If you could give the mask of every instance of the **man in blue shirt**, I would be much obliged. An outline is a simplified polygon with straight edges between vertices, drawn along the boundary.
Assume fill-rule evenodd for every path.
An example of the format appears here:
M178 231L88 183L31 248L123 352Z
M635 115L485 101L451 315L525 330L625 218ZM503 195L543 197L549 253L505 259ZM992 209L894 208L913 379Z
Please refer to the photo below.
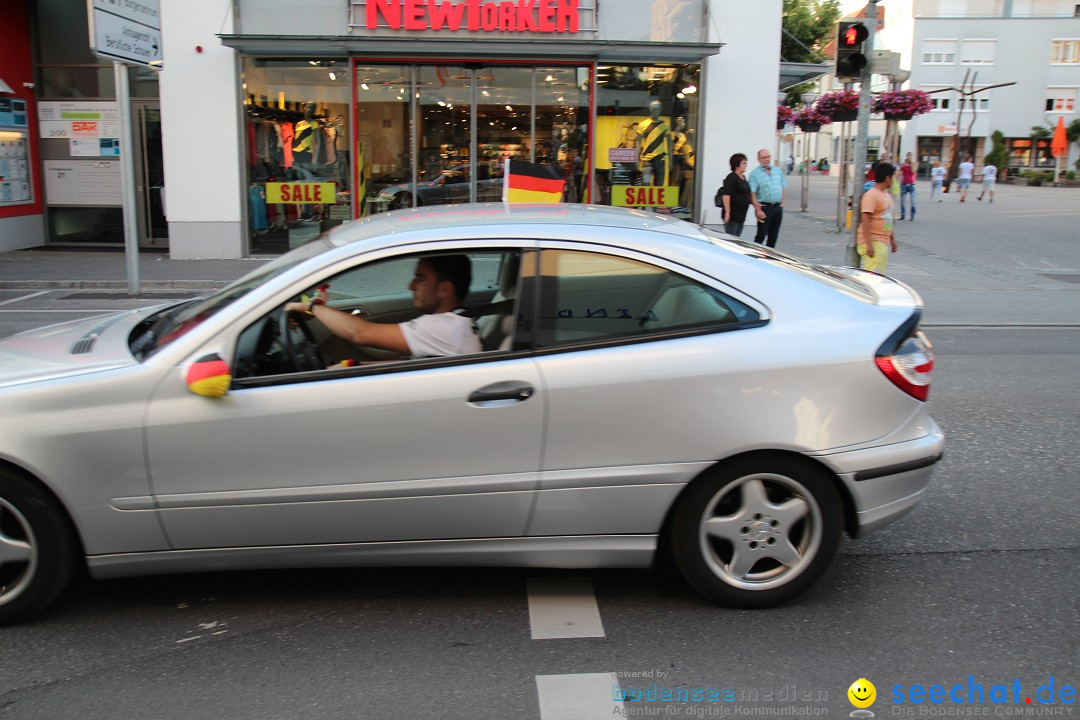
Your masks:
M760 244L766 241L767 247L775 247L783 215L783 205L787 182L786 176L780 168L771 164L771 152L767 149L760 149L757 155L759 166L750 173L748 179L751 191L751 200L754 206L758 222L755 241Z

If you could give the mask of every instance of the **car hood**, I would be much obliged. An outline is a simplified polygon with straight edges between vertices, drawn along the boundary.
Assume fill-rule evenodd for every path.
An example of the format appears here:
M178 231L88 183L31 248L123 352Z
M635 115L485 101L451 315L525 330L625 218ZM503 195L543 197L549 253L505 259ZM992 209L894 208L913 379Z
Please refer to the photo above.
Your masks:
M133 327L157 307L93 317L27 331L0 340L0 387L16 384L43 381L73 375L91 373L136 364L128 346L128 337Z

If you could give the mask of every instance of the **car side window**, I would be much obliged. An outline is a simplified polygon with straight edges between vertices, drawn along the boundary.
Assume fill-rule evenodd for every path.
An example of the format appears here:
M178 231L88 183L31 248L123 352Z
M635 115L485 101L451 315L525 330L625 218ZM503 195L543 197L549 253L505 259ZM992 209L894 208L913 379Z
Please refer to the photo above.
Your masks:
M235 377L239 379L326 369L354 367L358 364L409 360L407 356L393 350L369 346L359 347L336 335L320 321L304 317L289 319L280 307L243 330L238 341ZM379 324L399 324L411 321L420 316L410 286L421 255L409 254L357 265L327 277L304 292L307 297L321 296L331 308ZM520 250L447 251L452 255L464 254L470 259L471 281L462 305L474 322L484 351L506 349L513 341L515 325L506 319L516 317L515 302L520 262Z
M562 250L543 250L540 257L540 303L534 339L537 348L592 341L640 337L676 330L751 322L759 319L758 313L747 305L715 289L674 272L636 260L597 253Z

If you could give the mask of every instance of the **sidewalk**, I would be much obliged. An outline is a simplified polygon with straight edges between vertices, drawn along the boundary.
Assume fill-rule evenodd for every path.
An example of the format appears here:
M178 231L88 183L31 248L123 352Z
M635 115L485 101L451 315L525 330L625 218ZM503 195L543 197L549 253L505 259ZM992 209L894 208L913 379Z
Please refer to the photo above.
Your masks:
M127 261L125 253L121 251L100 251L22 250L0 252L0 289L101 289L128 290ZM272 258L255 258L220 260L173 260L163 253L152 252L139 254L140 289L146 291L169 289L191 289L200 290L221 287L267 262Z

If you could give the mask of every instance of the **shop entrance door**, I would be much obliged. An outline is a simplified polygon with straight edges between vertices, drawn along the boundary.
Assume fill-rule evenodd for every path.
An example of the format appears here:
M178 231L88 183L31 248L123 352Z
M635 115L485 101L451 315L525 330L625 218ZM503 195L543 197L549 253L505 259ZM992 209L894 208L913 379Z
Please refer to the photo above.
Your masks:
M160 111L160 103L156 100L134 100L132 104L133 145L135 157L136 196L139 238L139 246L145 248L168 248L168 228L165 215L164 194L164 181Z

